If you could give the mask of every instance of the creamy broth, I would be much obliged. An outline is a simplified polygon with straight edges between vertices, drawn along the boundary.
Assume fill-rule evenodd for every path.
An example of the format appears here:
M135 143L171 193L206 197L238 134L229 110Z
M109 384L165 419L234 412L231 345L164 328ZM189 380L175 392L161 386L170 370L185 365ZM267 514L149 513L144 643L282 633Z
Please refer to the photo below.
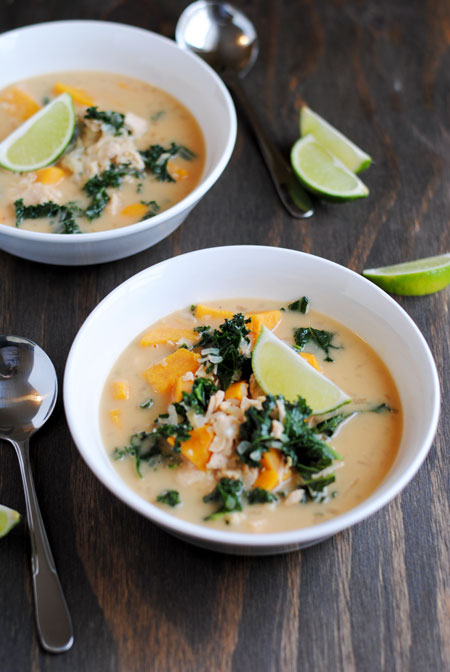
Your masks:
M141 465L142 479L137 476L133 457L128 456L112 462L119 475L140 496L183 519L213 527L241 532L272 532L309 526L329 519L353 508L366 498L381 484L393 462L401 439L402 417L399 397L394 383L386 367L371 347L351 330L323 315L310 310L306 314L285 310L273 333L292 345L294 328L309 326L334 333L332 343L339 347L330 351L334 361L325 361L325 352L309 342L304 349L316 356L323 374L340 386L352 399L351 403L336 411L364 410L347 419L328 441L339 454L335 471L336 481L329 486L324 501L291 502L288 494L297 485L294 477L278 485L273 491L280 497L276 503L245 504L242 513L227 515L211 522L203 519L218 508L217 502L204 503L202 498L213 490L220 473L207 469L201 472L183 456L177 456L178 467L166 461L154 466ZM131 435L152 428L158 415L166 412L171 400L171 393L157 394L142 374L176 350L179 345L163 344L148 347L141 344L142 334L129 345L116 362L105 385L101 403L100 416L103 439L107 452L113 456L114 449L129 445ZM152 327L176 327L189 329L206 324L218 328L224 319L201 318L196 320L190 308L168 316ZM224 301L213 306L233 312L241 312L246 315L280 308L266 301L244 300L238 302ZM156 502L157 495L166 490L179 491L181 504L173 508ZM117 400L113 391L120 380L128 385L129 399ZM369 410L385 403L392 411L373 412ZM148 410L139 406L151 397L155 404Z
M104 72L63 72L27 79L0 91L0 141L6 137L27 118L44 104L66 90L72 92L77 120L76 137L54 166L61 171L49 173L45 170L19 174L0 168L0 223L16 227L15 201L22 198L25 206L53 202L59 205L75 202L78 207L85 210L91 201L83 187L95 174L100 176L111 167L128 165L131 173L123 176L119 187L106 187L109 200L100 216L90 220L78 211L74 217L81 232L92 232L123 227L168 209L189 194L199 183L204 166L205 148L202 132L196 120L182 104L166 92L140 80ZM159 146L165 150L173 147L172 143L189 151L174 152L167 162L167 173L171 176L164 181L145 164L139 152ZM125 124L117 136L111 126L85 117L89 107L96 107L98 111L115 111L125 116ZM19 224L21 228L33 231L68 233L60 228L57 218L42 217L35 219L28 218ZM159 162L164 162L167 156L163 153Z

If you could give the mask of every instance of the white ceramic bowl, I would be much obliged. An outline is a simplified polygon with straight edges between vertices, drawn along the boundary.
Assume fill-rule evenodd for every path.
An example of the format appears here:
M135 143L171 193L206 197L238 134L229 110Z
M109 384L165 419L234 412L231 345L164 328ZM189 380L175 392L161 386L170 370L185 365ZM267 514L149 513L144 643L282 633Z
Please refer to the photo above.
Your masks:
M179 48L174 41L142 29L114 23L90 21L64 21L40 24L11 31L0 35L0 62L5 66L0 69L0 89L19 80L34 76L58 71L79 70L109 71L146 81L168 92L184 104L196 118L203 132L206 146L206 163L199 185L178 204L146 221L118 229L101 232L70 235L36 233L0 224L0 248L15 255L36 261L53 264L80 265L106 262L132 255L155 244L173 232L184 220L192 209L217 180L225 168L233 151L236 135L236 116L234 106L228 91L216 73L198 57Z
M316 543L364 519L378 510L402 490L419 468L431 445L438 421L440 400L439 383L434 361L424 338L404 310L388 295L360 275L322 258L291 250L258 246L231 246L203 250L179 256L151 267L129 279L108 295L96 308L81 327L69 354L64 378L64 404L70 431L83 458L102 483L127 504L173 534L198 545L226 552L246 554L271 554L289 551ZM188 305L220 299L254 297L286 302L297 292L307 295L315 309L345 324L367 341L379 354L389 369L397 385L404 414L404 428L399 452L389 473L378 489L357 507L327 522L294 531L266 534L246 534L212 529L180 520L143 499L126 486L117 474L102 443L99 424L99 403L105 381L116 359L136 335L163 316Z

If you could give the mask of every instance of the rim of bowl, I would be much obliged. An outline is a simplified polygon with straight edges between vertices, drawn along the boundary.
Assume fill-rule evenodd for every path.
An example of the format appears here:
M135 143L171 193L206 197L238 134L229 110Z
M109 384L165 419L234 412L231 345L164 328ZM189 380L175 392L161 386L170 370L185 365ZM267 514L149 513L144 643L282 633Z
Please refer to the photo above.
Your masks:
M74 242L81 243L106 240L112 238L120 238L130 233L138 232L157 226L168 217L176 216L186 209L195 205L216 182L225 169L232 155L237 137L237 119L235 107L230 94L223 81L211 67L197 55L180 47L174 40L149 30L123 23L91 20L74 20L49 21L18 28L0 34L0 42L14 34L35 31L51 26L70 26L77 25L82 26L91 25L102 30L123 30L129 32L151 35L153 39L167 44L183 53L187 59L191 59L212 77L223 95L230 122L230 129L225 147L218 161L210 173L201 179L200 183L180 201L168 209L143 222L139 222L115 229L96 232L86 232L78 234L74 237L51 233L30 231L5 225L0 223L0 232L15 237L26 239L60 243L66 245Z
M440 384L435 362L424 336L407 312L389 295L363 276L342 265L319 256L292 249L253 245L233 245L198 250L173 257L148 267L122 283L107 295L88 316L75 337L68 356L64 374L63 392L65 412L69 428L77 449L90 469L109 491L130 507L169 532L180 535L190 542L226 548L231 547L237 550L250 548L272 550L292 547L321 541L370 517L398 495L415 475L429 452L437 429L440 411ZM270 250L274 254L313 258L366 286L368 291L380 296L402 316L414 336L426 359L434 394L432 409L426 433L421 446L403 473L383 492L379 492L384 482L357 506L327 521L311 526L286 531L266 533L244 533L213 529L184 520L162 510L136 493L123 482L123 491L118 493L106 475L98 472L81 440L77 440L77 425L74 421L68 399L71 370L75 365L76 352L78 341L114 299L116 294L126 287L130 288L144 276L151 273L160 266L177 263L177 260L215 254L234 249L245 250L251 253Z

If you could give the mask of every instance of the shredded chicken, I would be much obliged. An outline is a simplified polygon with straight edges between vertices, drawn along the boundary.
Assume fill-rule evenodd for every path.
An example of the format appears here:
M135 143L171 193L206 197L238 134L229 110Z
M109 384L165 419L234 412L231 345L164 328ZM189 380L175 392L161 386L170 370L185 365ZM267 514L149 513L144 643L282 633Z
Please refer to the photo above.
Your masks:
M21 176L18 181L12 184L7 197L13 202L18 199L23 198L25 204L33 203L34 204L50 201L61 204L62 194L60 189L55 185L49 185L36 181L36 173L31 172Z

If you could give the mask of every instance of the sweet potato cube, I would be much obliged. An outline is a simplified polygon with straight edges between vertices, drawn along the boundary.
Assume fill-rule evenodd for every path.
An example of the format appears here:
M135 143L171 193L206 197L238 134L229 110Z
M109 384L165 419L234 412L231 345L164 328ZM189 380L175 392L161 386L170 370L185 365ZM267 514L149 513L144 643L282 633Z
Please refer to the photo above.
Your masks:
M183 392L189 393L191 391L193 384L194 380L183 380L183 378L178 378L175 384L172 389L172 393L171 398L172 403L177 403L181 401L183 396Z
M225 393L225 399L236 399L240 401L244 398L243 397L248 395L248 384L244 381L237 381L239 382L232 383L227 389Z
M112 395L114 399L119 400L128 400L130 395L130 389L129 382L125 380L120 380L112 382Z
M145 215L148 210L148 206L143 203L137 202L138 203L133 203L127 206L121 211L121 215L132 217L141 218Z
M18 87L11 87L2 94L0 98L0 102L7 112L18 119L23 122L41 109L41 107L34 98L33 98L24 90Z
M271 490L277 486L279 482L279 477L277 472L271 469L263 468L257 478L253 485L253 488L261 488L267 490Z
M156 327L144 335L141 339L140 344L143 346L154 346L169 343L167 342L176 343L182 339L196 343L199 339L199 334L191 329L172 327Z
M247 315L252 320L247 326L251 333L252 342L255 343L263 325L267 328L271 330L275 329L282 317L282 312L279 310L272 310L274 311L269 311Z
M232 319L233 315L233 312L221 309L217 309L209 306L203 305L196 305L195 307L194 314L197 319L201 319L207 316L213 318L228 319Z
M299 352L300 356L305 359L308 363L309 364L314 367L317 371L322 372L322 370L318 361L314 354L305 352Z
M58 95L65 93L69 93L72 97L74 103L85 106L92 106L94 103L93 99L83 90L73 86L64 84L63 82L56 82L53 87L53 92Z
M205 425L191 431L190 439L181 444L181 453L195 465L199 470L206 470L206 466L210 458L211 453L209 447L214 437L214 435L209 425Z
M175 384L177 380L189 371L193 373L198 369L199 365L197 361L200 357L198 354L184 348L180 348L160 362L147 369L143 374L148 383L158 392L163 393L168 392Z
M59 183L67 174L65 170L61 168L54 166L50 166L36 171L36 181L48 185L55 185Z
M119 428L121 428L121 410L119 409L114 409L109 411L109 415L113 423Z

